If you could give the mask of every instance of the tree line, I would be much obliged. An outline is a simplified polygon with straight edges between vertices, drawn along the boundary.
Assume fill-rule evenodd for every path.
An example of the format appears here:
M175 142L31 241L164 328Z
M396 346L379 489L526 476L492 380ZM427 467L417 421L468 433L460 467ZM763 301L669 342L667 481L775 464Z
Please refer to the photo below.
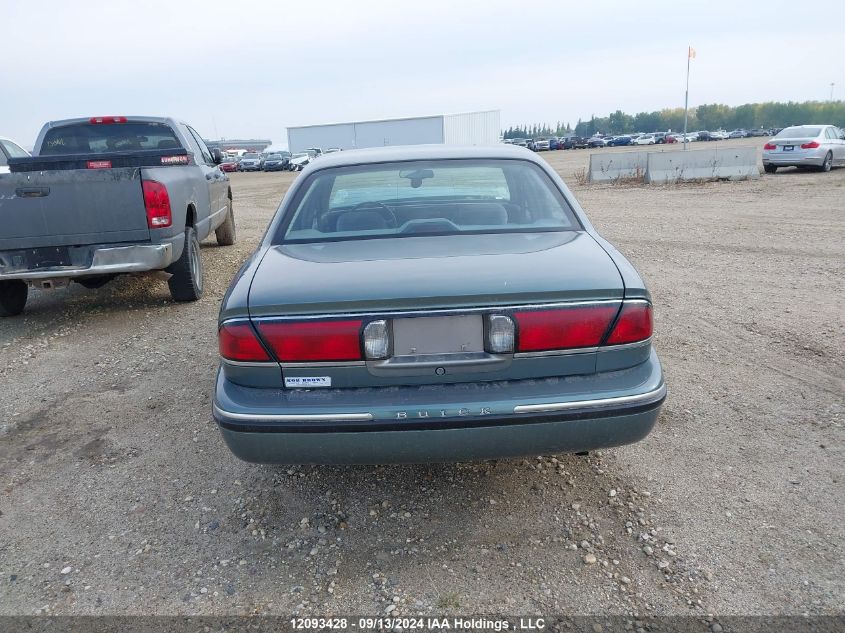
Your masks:
M722 104L706 104L691 108L688 113L688 130L745 129L783 127L801 124L832 124L845 128L845 101L767 102L730 106ZM592 117L585 122L579 119L573 130L568 123L523 125L511 127L504 131L504 138L533 138L539 136L563 136L569 134L586 137L596 134L621 134L637 132L678 131L683 130L684 118L684 108L669 108L658 111L642 112L631 115L618 110L605 117Z

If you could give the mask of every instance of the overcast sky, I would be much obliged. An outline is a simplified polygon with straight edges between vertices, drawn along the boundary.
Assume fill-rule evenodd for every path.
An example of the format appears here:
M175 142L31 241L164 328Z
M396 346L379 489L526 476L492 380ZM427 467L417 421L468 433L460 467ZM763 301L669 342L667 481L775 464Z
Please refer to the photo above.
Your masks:
M515 2L511 0L333 1L126 1L2 1L4 61L0 62L0 133L30 147L44 121L78 116L143 114L176 116L187 120L207 138L269 137L277 147L286 144L286 126L491 109L501 109L503 126L537 122L575 122L619 108L630 113L683 106L687 45L695 47L690 84L690 105L719 102L732 105L765 100L826 100L835 81L834 97L845 98L845 0L817 0L811 3L744 0L698 2L631 0Z

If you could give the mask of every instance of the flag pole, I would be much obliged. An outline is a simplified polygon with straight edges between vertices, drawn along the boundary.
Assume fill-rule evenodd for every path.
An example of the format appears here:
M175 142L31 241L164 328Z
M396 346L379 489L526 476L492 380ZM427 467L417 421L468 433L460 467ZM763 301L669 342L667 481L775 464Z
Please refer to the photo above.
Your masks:
M687 146L688 144L686 139L687 129L688 102L689 82L690 67L691 51L689 46L688 48L687 71L686 77L686 81L685 102L684 114L683 149L687 151Z

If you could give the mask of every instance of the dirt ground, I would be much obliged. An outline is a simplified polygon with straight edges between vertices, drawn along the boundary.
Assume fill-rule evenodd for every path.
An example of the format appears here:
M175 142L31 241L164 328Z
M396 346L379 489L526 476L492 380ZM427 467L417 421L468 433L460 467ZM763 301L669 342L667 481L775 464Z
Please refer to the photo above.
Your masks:
M826 174L788 170L750 182L655 186L578 185L575 173L586 166L588 151L554 151L545 155L572 188L598 229L633 261L652 289L656 313L656 344L671 392L653 434L638 444L581 457L567 455L473 464L373 467L280 467L249 465L234 458L225 447L209 413L216 365L216 315L222 295L241 263L255 247L293 176L286 173L232 175L239 243L229 248L203 244L207 294L195 304L173 304L162 278L126 277L93 292L79 287L33 294L24 316L0 321L0 614L414 614L418 613L827 614L845 611L845 503L843 433L845 402L845 168Z

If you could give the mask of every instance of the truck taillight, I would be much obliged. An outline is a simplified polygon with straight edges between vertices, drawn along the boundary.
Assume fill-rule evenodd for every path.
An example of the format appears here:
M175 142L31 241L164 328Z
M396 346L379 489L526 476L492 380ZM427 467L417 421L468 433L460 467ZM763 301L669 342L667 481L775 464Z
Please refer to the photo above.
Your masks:
M218 334L219 354L225 359L240 362L265 362L271 360L249 323L236 323L234 324L225 324L219 329Z
M363 322L359 319L353 320L315 320L284 322L263 322L257 324L259 334L271 349L279 362L321 362L362 360L361 333Z
M149 228L165 228L172 225L172 214L169 197L166 187L162 184L156 181L150 180L144 180L142 183L143 192Z
M514 313L518 328L517 352L530 352L592 347L598 346L602 340L618 310L618 303L608 305L581 306L557 309L535 310Z
M124 116L103 116L99 117L93 117L88 120L92 124L103 124L126 123L128 119Z
M621 312L611 333L606 342L607 345L616 345L632 343L646 340L652 336L653 330L652 308L650 304L644 302L624 303Z

